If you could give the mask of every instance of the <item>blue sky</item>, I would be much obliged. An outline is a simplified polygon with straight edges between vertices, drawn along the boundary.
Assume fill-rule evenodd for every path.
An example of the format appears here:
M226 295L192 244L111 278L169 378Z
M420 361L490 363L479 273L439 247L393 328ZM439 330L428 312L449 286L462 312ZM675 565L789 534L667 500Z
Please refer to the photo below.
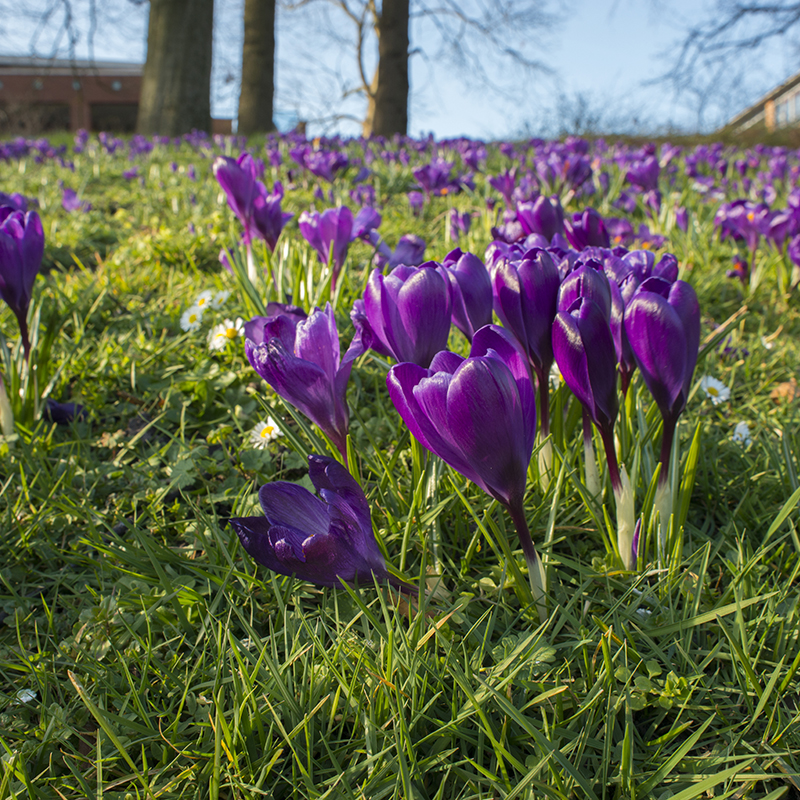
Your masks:
M504 95L474 81L470 75L429 57L437 51L437 42L412 28L412 44L428 54L412 57L409 134L433 133L438 137L461 135L488 138L553 132L574 107L579 94L592 114L608 124L646 129L696 126L697 120L692 98L675 99L665 85L646 85L666 70L684 27L704 14L713 0L573 0L560 4L561 23L511 43L551 66L551 75L525 75L508 63L492 71L490 56L487 72L507 89ZM336 46L336 39L349 37L350 28L323 3L315 3L300 12L283 12L279 19L276 108L308 118L337 111L360 117L364 105L354 98L347 103L332 102L355 78L351 52ZM235 117L242 29L243 0L216 0L216 17L213 115ZM704 123L710 128L798 69L797 52L787 43L773 45L766 56L742 55L741 77L737 77L735 98L727 89L719 108L710 108ZM94 50L96 57L140 61L145 55L146 7L136 7L126 0L106 0ZM0 14L0 35L11 53L24 53L28 50L34 19ZM73 0L78 20L77 56L88 54L81 11L90 0ZM53 31L45 29L37 43L41 54L53 48ZM344 133L358 133L358 122L342 119L334 126ZM30 11L47 0L28 0L25 8ZM59 54L67 54L63 38Z

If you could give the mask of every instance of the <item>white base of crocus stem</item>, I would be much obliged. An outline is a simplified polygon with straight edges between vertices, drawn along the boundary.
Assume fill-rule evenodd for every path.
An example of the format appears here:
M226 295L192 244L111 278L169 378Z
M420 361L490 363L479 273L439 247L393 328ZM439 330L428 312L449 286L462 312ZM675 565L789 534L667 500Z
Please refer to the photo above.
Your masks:
M635 570L637 558L633 551L633 541L636 524L635 503L633 488L624 465L620 471L620 486L614 490L616 507L617 525L617 543L624 567L628 570Z
M531 558L526 553L526 561L528 568L529 581L534 602L536 606L540 621L544 623L548 618L546 598L546 576L543 563L534 549Z
M15 432L13 412L1 377L0 378L0 428L4 436L9 436Z
M548 437L538 452L539 481L542 492L546 492L549 487L553 468L553 450L551 441Z
M246 249L246 256L248 279L253 283L256 281L257 275L255 260L251 246L249 244Z
M659 481L654 500L654 512L658 512L660 520L658 531L658 548L659 566L663 568L667 553L667 539L670 525L670 521L673 511L673 500L670 481L666 479L663 483Z
M592 497L598 497L601 492L601 486L591 434L589 437L584 437L585 486Z

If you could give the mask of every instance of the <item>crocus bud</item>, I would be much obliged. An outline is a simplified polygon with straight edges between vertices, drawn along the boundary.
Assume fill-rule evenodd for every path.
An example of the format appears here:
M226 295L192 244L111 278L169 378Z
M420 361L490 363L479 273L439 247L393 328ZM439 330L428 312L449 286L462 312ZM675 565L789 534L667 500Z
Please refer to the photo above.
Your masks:
M30 347L28 334L27 317L34 280L40 268L44 251L44 234L40 218L35 210L24 214L9 207L0 207L0 296L8 305L16 317L19 325L25 358L29 356Z
M671 284L660 278L653 277L644 281L626 309L624 323L628 340L645 382L665 419L676 420L685 407L698 354L700 331L700 311L696 293L688 283L678 280Z
M572 220L566 219L564 225L567 239L575 249L581 250L589 246L610 247L610 238L605 226L601 215L593 208L588 208L581 212L577 212L572 216Z
M461 332L471 341L476 330L492 322L492 286L489 274L483 262L472 253L464 253L459 249L455 249L446 256L439 271L450 282L453 303L452 312L452 321Z
M532 202L517 204L517 219L522 227L525 236L533 234L539 234L543 236L550 242L555 234L564 234L564 214L557 196L549 197L542 195Z
M618 403L616 391L616 352L607 316L597 303L587 296L575 300L569 311L558 311L553 326L553 348L556 361L566 384L579 400L597 426L603 431L612 431L618 411Z
M371 329L382 345L398 362L411 362L427 368L436 353L446 348L451 322L452 304L450 286L441 275L435 262L428 262L419 267L398 266L385 276L377 269L370 275L364 297L364 309Z
M333 291L336 287L337 279L346 258L349 245L352 239L354 220L352 212L345 206L332 209L326 209L323 213L303 211L299 219L299 227L302 235L317 252L321 262L326 265L331 261L333 274L331 286Z

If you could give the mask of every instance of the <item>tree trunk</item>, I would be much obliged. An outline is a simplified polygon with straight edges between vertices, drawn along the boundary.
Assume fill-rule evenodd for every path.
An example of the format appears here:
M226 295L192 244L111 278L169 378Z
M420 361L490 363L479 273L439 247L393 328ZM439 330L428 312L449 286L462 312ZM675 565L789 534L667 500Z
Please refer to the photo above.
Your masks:
M238 133L247 134L275 130L273 119L275 33L275 0L245 0L244 19L244 39L242 61L241 86L238 110Z
M147 57L143 75L136 131L146 135L157 134L175 136L197 129L210 132L211 123L210 104L210 88L213 18L213 0L150 0Z
M397 133L406 134L408 123L408 103L409 87L408 66L409 32L409 0L383 0L380 20L376 30L379 42L379 63L370 93L367 115L364 125L364 134L388 136Z

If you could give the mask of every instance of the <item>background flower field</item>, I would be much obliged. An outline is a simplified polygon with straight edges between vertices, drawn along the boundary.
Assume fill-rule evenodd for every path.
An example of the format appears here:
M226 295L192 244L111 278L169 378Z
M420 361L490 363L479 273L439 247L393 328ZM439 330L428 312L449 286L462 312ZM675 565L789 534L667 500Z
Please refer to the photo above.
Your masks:
M33 288L41 335L50 336L51 400L83 404L85 412L66 425L39 418L0 440L0 671L0 800L7 797L436 798L799 797L800 793L800 639L798 502L800 498L800 322L790 237L770 232L799 182L800 154L790 150L590 144L436 142L186 137L176 142L102 137L0 144L0 191L37 202L46 240L43 272ZM551 394L552 436L559 466L550 483L529 479L524 512L548 576L547 620L520 599L522 559L503 508L449 467L423 464L386 392L387 358L368 352L355 360L348 389L351 447L380 548L410 583L429 589L415 602L370 585L325 589L268 572L247 557L227 519L259 513L256 489L277 479L308 487L308 454L339 455L320 432L272 392L247 363L240 324L257 312L240 280L220 264L220 252L244 263L240 228L210 167L218 155L238 156L245 147L266 163L265 184L283 183L282 209L292 214L272 255L256 240L254 256L305 311L332 302L344 351L354 335L349 312L364 290L377 253L375 242L356 239L332 291L331 272L301 235L297 219L310 208L372 205L382 213L379 235L392 252L407 233L426 241L425 258L441 262L456 245L482 258L510 210L538 190L560 195L566 214L594 207L626 246L673 253L701 301L701 347L688 404L679 426L678 556L660 569L652 545L638 572L624 572L609 545L614 504L586 502L579 406L561 380ZM637 375L620 424L639 506L649 512L661 416ZM753 234L739 233L736 198L767 203L771 218ZM655 186L628 176L650 156L659 160ZM14 316L3 306L0 328L10 343L17 337ZM181 318L202 296L208 303L197 326ZM453 328L449 348L466 355L470 344ZM263 301L271 283L260 268L256 300Z

